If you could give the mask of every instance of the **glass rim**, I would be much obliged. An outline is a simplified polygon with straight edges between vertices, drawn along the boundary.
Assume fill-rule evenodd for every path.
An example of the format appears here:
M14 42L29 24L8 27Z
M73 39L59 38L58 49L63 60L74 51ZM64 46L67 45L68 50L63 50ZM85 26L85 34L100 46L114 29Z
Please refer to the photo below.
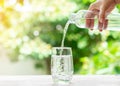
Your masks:
M51 49L73 49L70 47L54 47Z

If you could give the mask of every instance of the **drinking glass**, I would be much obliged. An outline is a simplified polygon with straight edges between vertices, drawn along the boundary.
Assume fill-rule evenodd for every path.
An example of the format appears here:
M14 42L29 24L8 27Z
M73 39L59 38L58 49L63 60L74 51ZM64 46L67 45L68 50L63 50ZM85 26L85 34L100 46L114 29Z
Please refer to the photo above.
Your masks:
M54 47L52 48L51 63L51 72L53 80L55 83L69 83L71 81L73 73L73 62L72 51L70 47Z

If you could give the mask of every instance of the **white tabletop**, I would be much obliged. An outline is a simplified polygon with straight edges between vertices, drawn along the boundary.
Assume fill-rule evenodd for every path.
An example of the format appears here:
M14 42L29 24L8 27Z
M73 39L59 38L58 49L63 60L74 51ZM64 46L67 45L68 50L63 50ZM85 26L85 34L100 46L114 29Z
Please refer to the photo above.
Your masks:
M53 84L52 77L49 75L38 75L32 76L26 75L24 76L0 76L0 86L60 86L62 85L57 85ZM120 76L118 75L95 75L91 76L93 75L86 76L74 75L70 85L68 86L120 86Z

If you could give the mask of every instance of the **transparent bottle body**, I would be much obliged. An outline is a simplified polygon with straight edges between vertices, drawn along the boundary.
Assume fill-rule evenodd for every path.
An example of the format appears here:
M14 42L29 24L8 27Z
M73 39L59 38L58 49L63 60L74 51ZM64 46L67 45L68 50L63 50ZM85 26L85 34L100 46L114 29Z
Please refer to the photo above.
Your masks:
M87 28L86 25L86 20L89 19L93 21L93 25L92 29L94 29L95 30L99 28L99 21L97 17L98 17L98 13L95 13L91 11L85 10L81 10L76 13L74 13L70 16L69 21L71 24L75 24L77 27L82 28ZM107 24L106 28L102 28L106 30L120 31L120 14L118 13L112 13L108 15L106 14L107 15L105 19L107 20ZM85 15L90 13L91 15L95 15L91 17L85 17L87 16Z

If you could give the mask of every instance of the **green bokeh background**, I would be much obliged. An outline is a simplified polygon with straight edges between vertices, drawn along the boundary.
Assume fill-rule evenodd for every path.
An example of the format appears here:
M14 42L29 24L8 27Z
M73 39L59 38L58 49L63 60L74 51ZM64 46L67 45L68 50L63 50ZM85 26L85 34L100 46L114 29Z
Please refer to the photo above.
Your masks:
M36 68L41 68L48 74L50 74L50 56L51 48L53 47L60 46L62 38L63 32L64 27L68 19L70 14L79 10L84 9L88 9L89 5L95 1L96 0L42 0L15 0L16 2L9 4L3 0L1 0L0 4L1 8L0 15L0 42L8 51L8 55L11 61L18 61L21 59L26 59L30 58L34 60L35 60L36 64L35 65ZM75 74L120 74L120 32L110 31L105 31L101 32L97 31L90 31L86 29L85 30L77 27L74 25L70 25L66 36L65 42L65 46L67 47L71 47L73 52L74 64L74 68ZM119 12L120 6L116 7L115 12Z

